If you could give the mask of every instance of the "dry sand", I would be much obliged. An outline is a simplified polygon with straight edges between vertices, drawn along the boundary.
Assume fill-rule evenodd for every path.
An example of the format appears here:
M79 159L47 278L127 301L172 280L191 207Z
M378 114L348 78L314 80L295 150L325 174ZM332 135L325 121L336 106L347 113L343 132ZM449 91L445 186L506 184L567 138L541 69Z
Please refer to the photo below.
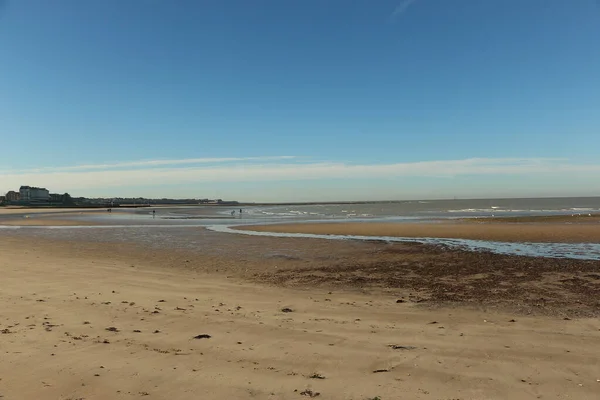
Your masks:
M395 298L379 294L364 295L346 291L330 292L316 288L297 290L265 286L218 274L202 273L185 266L164 267L165 259L148 263L133 251L128 255L113 251L112 246L94 247L65 243L59 245L21 237L4 237L0 244L0 352L0 396L3 400L52 399L296 399L317 398L347 400L390 399L525 399L546 398L597 399L600 388L600 321L596 319L564 319L459 309L426 309L409 302L397 304ZM210 338L194 339L199 334Z
M427 223L383 223L379 222L347 223L304 223L249 226L240 227L236 229L284 233L300 233L346 235L377 236L408 237L412 238L425 237L475 239L497 241L520 242L533 242L600 243L600 223L585 224L545 223L529 224L519 223L451 222Z

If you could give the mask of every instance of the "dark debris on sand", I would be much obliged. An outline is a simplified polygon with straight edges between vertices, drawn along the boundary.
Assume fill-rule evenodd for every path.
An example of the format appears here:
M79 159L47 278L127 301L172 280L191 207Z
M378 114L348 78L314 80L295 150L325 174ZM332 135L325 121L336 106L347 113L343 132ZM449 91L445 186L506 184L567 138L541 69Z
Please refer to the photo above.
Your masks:
M312 398L320 396L320 393L318 392L313 392L313 391L309 389L303 390L305 391L300 392L300 395L310 397Z
M414 346L412 346L398 345L394 345L392 344L387 346L395 350L413 350L418 348Z
M362 255L334 258L308 264L304 267L292 266L288 268L280 266L278 270L254 274L257 280L288 286L357 288L362 290L383 289L391 293L413 292L405 302L429 305L472 305L476 307L489 307L502 308L520 313L576 317L589 317L600 316L600 261L521 256L459 250L442 246L413 243L369 243ZM401 298L397 303L404 303Z
M200 334L196 336L194 336L194 339L209 339L213 336L206 334Z

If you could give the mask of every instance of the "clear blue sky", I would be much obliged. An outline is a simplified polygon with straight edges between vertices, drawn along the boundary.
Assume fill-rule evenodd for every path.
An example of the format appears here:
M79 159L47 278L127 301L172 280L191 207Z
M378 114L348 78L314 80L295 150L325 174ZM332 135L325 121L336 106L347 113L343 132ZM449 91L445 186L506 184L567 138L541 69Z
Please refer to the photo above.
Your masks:
M340 199L570 195L600 195L600 3L595 0L236 0L0 0L0 192L21 184L47 185L51 191L68 191L76 195L123 195L238 198L243 200Z

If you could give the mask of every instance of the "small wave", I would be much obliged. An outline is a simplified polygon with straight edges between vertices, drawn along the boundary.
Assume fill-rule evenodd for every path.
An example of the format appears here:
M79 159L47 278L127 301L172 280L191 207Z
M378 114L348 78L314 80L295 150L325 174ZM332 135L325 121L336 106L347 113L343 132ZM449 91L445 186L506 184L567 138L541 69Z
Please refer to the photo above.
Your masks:
M448 213L513 213L524 213L533 215L542 214L557 215L561 215L574 210L572 209L562 209L558 210L542 209L532 209L528 210L522 209L507 209L495 208L479 208L457 209L452 209L445 211Z
M513 210L501 210L497 208L499 207L493 207L491 208L483 208L475 209L477 208L459 209L455 209L447 210L448 213L481 213L502 212L509 212Z

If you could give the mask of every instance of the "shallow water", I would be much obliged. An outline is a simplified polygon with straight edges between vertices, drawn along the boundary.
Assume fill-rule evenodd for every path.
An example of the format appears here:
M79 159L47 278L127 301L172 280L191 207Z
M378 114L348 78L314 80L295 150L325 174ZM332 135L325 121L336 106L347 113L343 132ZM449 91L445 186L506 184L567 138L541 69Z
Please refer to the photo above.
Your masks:
M220 225L207 226L207 228L216 232L262 236L298 238L307 238L337 240L379 240L389 242L416 242L425 244L442 245L454 248L472 251L487 251L498 254L512 254L526 256L579 259L584 260L600 260L600 243L540 243L518 242L504 242L464 239L432 238L428 237L418 238L379 236L341 235L328 235L293 233L285 233L263 232L232 229L232 226Z
M391 237L387 236L329 235L290 233L259 232L231 229L242 224L235 225L223 223L215 224L205 220L204 223L168 224L123 224L96 226L54 226L36 227L0 226L2 230L15 234L65 240L105 242L130 242L158 248L176 248L192 250L199 249L217 251L234 248L226 245L223 235L246 235L287 238L305 238L335 240L361 240L368 241L379 240L389 242L416 242L425 244L440 245L472 251L487 251L499 254L511 254L527 256L577 259L586 260L600 260L600 243L537 243L503 242L465 239ZM235 249L243 253L244 249Z
M251 224L290 221L316 221L345 220L354 221L377 220L412 222L427 221L433 219L449 219L471 217L491 217L555 215L583 215L600 213L600 197L579 198L497 199L410 201L401 201L351 204L270 205L260 206L212 206L200 205L194 206L148 207L131 209L123 208L114 208L112 214L103 209L84 213L65 213L47 214L43 217L93 222L110 225L134 223L142 225L165 224L212 224L245 222ZM14 215L0 215L0 226L3 219L16 217ZM28 217L25 210L21 217ZM152 211L156 211L156 215L152 216Z
M600 211L600 198L575 199L450 200L426 202L403 202L360 204L339 204L292 206L264 206L244 207L241 215L238 208L206 206L168 207L156 208L157 212L153 217L152 208L116 209L111 213L104 211L45 214L43 218L50 221L56 219L95 224L90 226L3 226L1 220L19 218L39 218L39 215L28 215L26 211L21 215L0 215L0 230L27 235L64 238L68 240L115 241L130 241L154 246L159 242L162 247L195 249L210 246L219 249L219 241L215 239L216 231L220 234L339 240L381 240L391 242L417 242L475 251L487 251L502 254L595 260L600 260L600 243L519 243L461 239L358 236L258 232L234 230L232 226L263 224L294 221L299 222L322 222L334 219L354 222L383 220L410 223L431 222L432 218L450 219L460 217L486 216L490 212L502 215L552 215L596 212ZM482 207L486 205L490 208L454 209L460 206ZM543 206L552 208L543 212L534 208ZM528 210L517 210L517 206ZM207 227L209 231L197 228Z

